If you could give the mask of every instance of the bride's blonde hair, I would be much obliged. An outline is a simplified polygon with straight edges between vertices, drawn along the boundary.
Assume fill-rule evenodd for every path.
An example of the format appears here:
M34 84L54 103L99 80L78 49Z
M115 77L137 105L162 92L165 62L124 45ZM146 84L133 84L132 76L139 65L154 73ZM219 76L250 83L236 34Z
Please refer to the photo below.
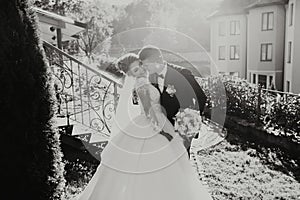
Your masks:
M119 58L116 63L117 65L117 66L122 73L127 74L128 70L129 72L129 67L133 62L137 61L141 62L138 56L139 55L137 55L133 53L128 53L124 55Z

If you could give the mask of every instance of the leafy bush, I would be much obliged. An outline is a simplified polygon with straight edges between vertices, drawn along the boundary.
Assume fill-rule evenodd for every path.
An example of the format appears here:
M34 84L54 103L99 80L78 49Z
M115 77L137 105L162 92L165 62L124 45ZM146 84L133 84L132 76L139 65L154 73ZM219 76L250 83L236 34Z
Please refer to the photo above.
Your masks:
M251 86L249 83L244 80L238 81L227 80L225 83L225 86L227 98L227 113L233 115L241 117L248 120L250 122L255 122L258 118L257 101L258 103L258 88L256 87Z
M300 96L281 96L279 95L275 98L274 96L273 98L269 96L267 99L266 109L264 123L266 128L268 128L273 131L276 135L284 135L291 138L294 141L300 142Z
M65 168L66 172L65 176L66 180L65 197L63 198L67 199L71 198L75 196L81 192L89 182L96 170L99 163L94 163L78 159L74 161L65 160Z
M300 142L300 96L294 96L290 95L284 96L267 91L259 90L259 87L239 78L235 78L223 76L216 76L197 80L207 95L207 110L205 114L210 118L210 111L214 108L226 109L226 113L233 116L236 116L249 122L250 123L256 123L262 125L272 133L276 135L282 135L290 137L294 141ZM222 92L222 87L225 88L225 92ZM226 99L226 103L222 102Z
M123 78L124 75L120 70L115 63L116 59L112 57L104 57L99 56L98 58L97 56L97 60L98 66L97 64L98 69L105 71L109 73L117 78Z

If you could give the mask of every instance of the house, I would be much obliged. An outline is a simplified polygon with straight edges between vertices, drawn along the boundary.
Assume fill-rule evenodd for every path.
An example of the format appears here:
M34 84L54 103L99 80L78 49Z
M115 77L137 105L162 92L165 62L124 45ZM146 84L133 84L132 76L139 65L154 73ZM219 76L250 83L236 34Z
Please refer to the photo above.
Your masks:
M265 0L263 1L258 1L250 5L245 9L248 11L247 18L248 18L247 31L247 80L252 83L259 84L266 88L274 87L279 90L282 90L282 83L284 64L284 50L285 28L285 1L279 0Z
M256 0L251 3L239 7L234 6L227 8L221 8L208 17L211 23L211 56L218 67L221 72L232 76L236 70L243 73L235 74L242 78L246 78L250 83L259 84L265 88L275 89L295 93L300 93L300 80L298 80L300 75L300 67L299 69L300 60L294 54L300 46L300 40L296 37L300 32L300 24L299 17L300 3L295 0ZM240 22L240 35L236 38L229 33L234 32L235 20ZM234 47L234 45L239 45L239 49ZM238 56L234 57L235 52ZM231 60L234 58L238 60Z
M213 60L217 66L220 74L236 76L243 78L246 78L246 38L247 34L246 19L247 21L246 14L243 8L240 7L228 8L217 11L208 17L211 22L211 56Z
M68 17L62 16L55 13L38 8L34 7L33 9L34 9L37 15L39 23L39 28L40 34L42 39L47 42L56 46L61 49L62 47L62 42L76 39L76 34L80 33L86 29L87 25L86 23L79 22L72 19Z
M285 38L285 49L284 72L284 80L283 85L286 92L300 93L300 56L296 57L296 52L300 52L300 37L299 39L300 31L300 4L299 0L291 0L285 5L286 10L285 25L286 23Z

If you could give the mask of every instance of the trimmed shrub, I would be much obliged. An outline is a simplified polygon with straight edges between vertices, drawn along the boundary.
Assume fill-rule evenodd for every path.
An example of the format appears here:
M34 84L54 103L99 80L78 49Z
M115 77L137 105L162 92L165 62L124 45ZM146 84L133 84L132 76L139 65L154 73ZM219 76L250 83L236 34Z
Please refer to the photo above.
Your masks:
M277 95L277 97L272 97L274 96L268 95L265 111L264 121L265 127L270 129L274 134L279 135L283 135L288 137L295 141L300 143L300 96L283 96Z
M291 96L293 95L284 96L270 92L263 91L259 92L258 86L252 84L242 79L223 76L216 76L197 80L207 95L207 108L205 114L209 118L212 108L226 109L227 115L235 116L247 121L249 123L255 123L261 125L271 133L276 135L287 136L294 142L300 143L300 96ZM225 86L226 98L220 90L220 86ZM223 107L225 104L222 100L226 99L226 108ZM259 94L261 98L259 102Z
M37 34L36 17L32 9L29 8L27 0L3 0L0 4L0 37L1 41L0 56L0 125L1 138L1 181L4 183L2 187L4 191L2 195L3 199L29 199L33 200L60 199L63 193L65 182L63 175L64 172L58 132L54 130L51 124L51 119L53 115L53 110L54 100L48 71L44 59L41 44ZM8 198L3 197L7 194Z
M96 171L97 167L99 166L99 162L92 162L84 160L77 159L75 160L65 160L65 168L66 172L65 176L67 184L66 185L65 199L69 199L75 196L81 192L86 186L89 182Z

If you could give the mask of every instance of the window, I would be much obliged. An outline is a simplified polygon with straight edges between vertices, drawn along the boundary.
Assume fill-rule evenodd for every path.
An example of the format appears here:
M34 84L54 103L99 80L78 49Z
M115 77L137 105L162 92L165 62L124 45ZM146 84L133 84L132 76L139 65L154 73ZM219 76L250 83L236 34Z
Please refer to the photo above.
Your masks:
M272 61L272 44L261 44L261 61Z
M256 84L256 74L252 74L252 83Z
M219 32L219 36L225 36L225 22L219 22L218 27Z
M289 18L289 25L292 26L293 24L294 10L294 5L292 2L290 5L290 10L289 15L290 13Z
M230 34L233 35L239 35L240 33L240 21L231 21L230 24Z
M265 31L269 30L273 30L274 17L274 13L272 12L265 12L267 13L262 13L262 30Z
M273 76L269 76L269 84L268 89L275 90L276 90L275 83L273 79Z
M231 45L230 48L230 60L239 60L240 56L240 50L239 46L235 45Z
M273 83L273 76L269 76L269 85L272 85Z
M219 46L219 60L225 60L225 46Z
M251 83L253 84L257 84L266 89L267 87L267 89L276 90L276 88L274 80L274 76L272 75L266 75L255 73L251 73Z
M292 42L290 41L289 40L288 45L287 59L287 63L291 63L291 59L292 49Z
M290 92L290 81L287 81L286 84L286 92Z
M258 84L264 88L266 88L267 84L267 76L265 75L258 75Z
M233 77L238 77L239 73L237 72L230 72L229 75Z

